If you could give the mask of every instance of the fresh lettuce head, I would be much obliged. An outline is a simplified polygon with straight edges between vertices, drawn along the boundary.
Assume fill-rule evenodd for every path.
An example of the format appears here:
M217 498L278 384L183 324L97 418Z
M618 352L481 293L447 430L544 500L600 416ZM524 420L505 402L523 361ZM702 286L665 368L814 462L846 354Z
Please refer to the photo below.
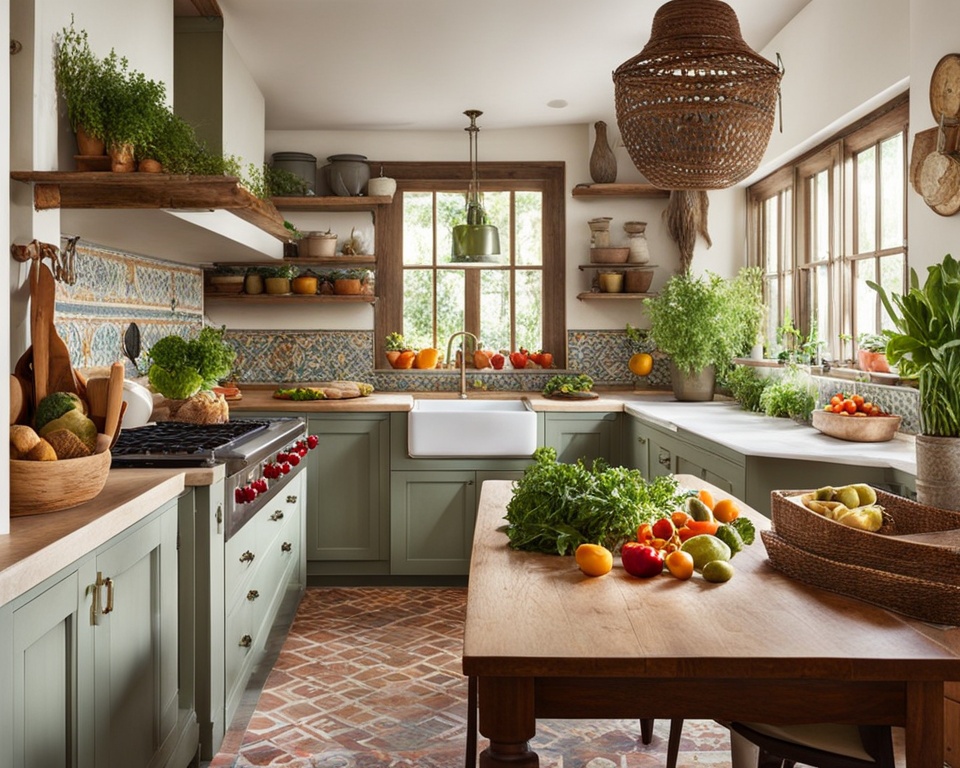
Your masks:
M189 341L178 335L172 335L161 338L148 350L149 366L148 377L152 387L167 398L176 399L187 399L202 389L213 387L230 372L236 352L222 340L225 328L204 327L197 336Z

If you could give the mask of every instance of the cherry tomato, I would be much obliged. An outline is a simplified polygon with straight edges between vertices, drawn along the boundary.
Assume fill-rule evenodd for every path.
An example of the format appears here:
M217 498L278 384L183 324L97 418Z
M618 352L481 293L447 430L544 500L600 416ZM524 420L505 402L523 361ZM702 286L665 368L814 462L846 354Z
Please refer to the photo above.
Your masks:
M857 411L857 407L856 403L852 400L845 400L843 404L843 408L848 414L852 414Z

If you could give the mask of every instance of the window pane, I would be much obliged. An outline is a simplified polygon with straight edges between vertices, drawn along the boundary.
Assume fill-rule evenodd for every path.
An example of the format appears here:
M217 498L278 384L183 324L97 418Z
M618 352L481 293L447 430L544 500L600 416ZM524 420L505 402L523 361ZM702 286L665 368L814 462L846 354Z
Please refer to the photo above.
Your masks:
M542 193L529 191L515 193L516 219L516 264L525 266L542 264Z
M782 323L784 314L789 311L790 315L793 320L794 325L797 325L798 314L794 305L793 294L793 276L790 272L783 276L783 305L781 308L781 313L778 319L778 325Z
M764 202L763 226L764 230L764 272L769 273L775 273L779 270L778 259L779 254L778 241L778 209L779 197L771 197Z
M542 346L542 292L541 281L542 273L538 270L517 270L516 275L516 338L517 346L522 346L532 351L539 350Z
M878 294L866 285L867 280L876 281L876 265L874 259L864 259L855 264L856 276L855 284L856 316L855 338L862 333L877 333L877 322Z
M416 270L405 270L403 274L404 285L403 296L403 334L408 344L414 348L433 347L433 304L432 271L417 268Z
M463 269L451 269L447 270L439 270L437 274L437 318L438 338L436 344L440 346L445 345L450 336L454 333L464 329L464 308L465 274Z
M404 192L403 197L403 261L404 265L423 264L431 264L433 256L433 193L411 192Z
M437 196L437 262L449 261L449 257L452 252L452 227L465 222L465 195L461 193L439 192Z
M776 279L765 279L765 302L767 306L767 312L764 332L765 334L765 340L768 345L772 345L776 340L776 330L780 323L781 309L778 291L778 285L779 281Z
M857 175L857 207L856 211L857 225L857 241L856 252L863 253L876 250L876 240L875 236L876 226L876 151L874 146L856 155Z
M782 203L780 213L780 219L783 231L782 250L783 250L782 259L783 269L788 270L792 270L795 264L793 244L792 222L792 190L786 190L782 195Z
M900 253L880 259L880 283L886 290L888 294L903 294L907 287L904 280L904 254ZM894 324L885 310L881 310L881 329L894 329Z
M510 214L511 194L506 191L484 193L482 202L489 224L497 227L499 232L501 260L505 263L510 263L510 258L512 247L512 240L510 226Z
M500 349L511 349L511 318L509 272L505 270L482 270L481 275L480 324L480 337L483 347L496 351Z
M813 260L826 261L830 255L830 216L829 171L822 171L815 176L815 196L816 206L815 228L813 232L814 244L812 251Z
M904 212L903 208L904 172L903 143L902 133L880 143L881 170L881 248L902 248L904 240Z

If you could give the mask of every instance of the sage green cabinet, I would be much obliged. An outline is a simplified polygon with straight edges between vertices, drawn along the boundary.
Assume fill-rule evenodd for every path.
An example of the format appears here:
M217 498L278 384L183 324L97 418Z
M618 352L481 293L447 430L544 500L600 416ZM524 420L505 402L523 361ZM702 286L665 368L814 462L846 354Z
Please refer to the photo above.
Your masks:
M179 686L177 516L176 502L170 503L38 586L0 609L0 684L11 709L0 723L0 765L4 768L78 766L82 768L133 768L158 766L183 767L197 755L198 731L191 703L181 701Z
M308 561L385 561L389 558L389 421L386 413L312 414L308 420L308 432L318 436L319 443L307 456L307 534L306 555Z
M596 459L603 459L613 466L621 463L620 413L611 412L589 412L585 413L549 412L544 414L544 445L556 449L558 461L570 463L580 460L589 465Z
M468 571L478 502L483 482L487 480L519 479L523 471L508 470L445 470L395 471L391 473L391 544L390 573L400 575L466 575Z

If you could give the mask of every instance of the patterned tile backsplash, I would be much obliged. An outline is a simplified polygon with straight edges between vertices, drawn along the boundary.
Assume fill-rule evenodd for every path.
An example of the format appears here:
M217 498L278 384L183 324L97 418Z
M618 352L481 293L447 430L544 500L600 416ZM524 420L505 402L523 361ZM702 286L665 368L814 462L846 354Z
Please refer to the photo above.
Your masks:
M80 244L76 260L77 279L75 285L57 284L56 325L77 367L99 367L123 359L122 335L132 321L139 326L144 347L169 334L192 336L203 326L203 270ZM454 371L392 371L374 369L374 332L359 330L288 331L284 330L227 330L226 339L238 351L233 375L240 382L273 384L344 379L368 382L383 391L457 391L460 375ZM568 371L590 375L598 386L646 390L670 390L669 360L648 342L631 340L623 330L567 330ZM822 403L837 391L856 391L903 417L901 432L919 432L918 395L914 389L818 376L813 378ZM506 391L539 391L556 371L511 373L468 371L468 387ZM640 351L651 352L655 364L649 377L637 377L627 368L630 355ZM128 361L128 376L138 375Z

